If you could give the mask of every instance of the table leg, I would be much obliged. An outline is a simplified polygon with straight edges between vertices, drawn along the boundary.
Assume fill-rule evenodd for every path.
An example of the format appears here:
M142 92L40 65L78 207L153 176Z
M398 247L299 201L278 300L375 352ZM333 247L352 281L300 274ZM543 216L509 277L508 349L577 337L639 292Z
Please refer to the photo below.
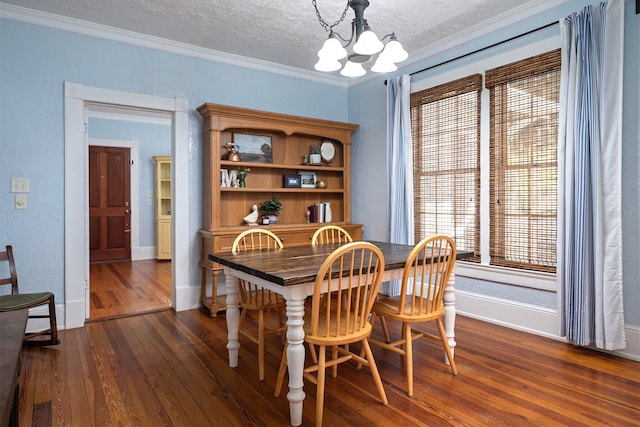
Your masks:
M455 267L448 281L444 295L444 313L443 322L445 331L452 354L455 356L455 348L456 344L455 339L455 320L456 316L455 301ZM449 364L446 354L445 355L445 363Z
M303 403L305 396L303 389L303 374L305 357L304 336L304 295L300 298L291 298L286 300L287 326L287 339L288 343L287 356L289 379L289 390L287 397L290 403L290 413L291 423L294 427L302 424L302 417Z
M228 339L227 348L229 352L229 365L233 368L238 366L238 356L240 344L238 339L239 321L240 316L239 305L239 279L231 274L229 270L225 268L227 308L226 314L226 318L228 334Z

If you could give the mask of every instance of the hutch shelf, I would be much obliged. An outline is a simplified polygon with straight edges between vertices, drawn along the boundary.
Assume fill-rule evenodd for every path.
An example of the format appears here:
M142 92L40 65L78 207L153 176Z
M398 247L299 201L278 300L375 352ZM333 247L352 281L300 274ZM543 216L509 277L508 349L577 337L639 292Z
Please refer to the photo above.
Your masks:
M213 316L226 309L224 296L218 296L218 277L223 268L207 259L210 252L230 250L236 235L250 227L242 221L254 205L260 206L261 202L276 197L282 202L282 210L275 224L263 225L278 235L286 246L310 244L312 235L321 223L309 222L308 207L316 204L329 203L332 212L331 223L344 227L356 241L362 238L362 224L351 224L351 205L350 158L351 134L359 125L206 103L197 108L203 120L203 226L200 232L201 301ZM303 158L309 155L310 145L316 146L328 140L336 147L332 161L314 165L303 163ZM326 188L316 188L307 184L300 187L285 187L285 175L289 177L293 175L311 176L326 183ZM239 170L248 170L244 187L235 187L229 179ZM224 146L233 142L242 159L238 161L227 160L228 149ZM207 295L207 283L211 283L211 296Z

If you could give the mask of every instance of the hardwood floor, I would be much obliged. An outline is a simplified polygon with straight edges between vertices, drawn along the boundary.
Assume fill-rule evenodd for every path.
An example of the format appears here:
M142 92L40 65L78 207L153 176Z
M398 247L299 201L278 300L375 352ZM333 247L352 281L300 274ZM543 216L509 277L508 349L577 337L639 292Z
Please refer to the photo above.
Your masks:
M171 261L148 260L94 263L90 263L90 320L100 320L160 310L170 308L172 300L171 287Z
M273 393L282 347L279 337L271 336L267 341L265 362L266 378L264 382L257 381L257 347L241 337L240 368L228 368L225 315L212 318L205 311L195 310L177 313L169 310L91 323L82 328L61 331L61 345L51 348L24 348L20 385L20 426L103 426L107 425L174 426L289 426L289 407L285 392L277 399ZM415 398L407 398L405 375L399 355L373 347L389 402L387 407L379 402L370 374L350 364L340 365L338 378L327 378L324 416L325 426L404 426L427 425L481 426L486 425L515 426L602 425L623 426L640 425L640 363L459 316L456 325L456 361L460 373L455 378L443 361L443 352L438 342L424 339L415 343ZM306 382L303 425L313 425L315 386ZM375 335L381 338L380 327L376 324ZM392 332L398 333L397 325L390 325Z

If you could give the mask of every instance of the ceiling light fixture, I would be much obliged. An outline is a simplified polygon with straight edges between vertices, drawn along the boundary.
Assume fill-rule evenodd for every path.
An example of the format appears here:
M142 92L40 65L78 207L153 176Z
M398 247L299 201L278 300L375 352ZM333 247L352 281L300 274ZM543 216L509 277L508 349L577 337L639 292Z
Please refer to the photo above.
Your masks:
M363 64L371 61L375 55L379 53L371 71L385 73L397 70L396 64L407 59L408 55L393 32L386 35L379 39L369 26L363 15L365 10L370 5L368 0L348 0L340 19L330 26L322 17L318 9L316 0L311 0L322 28L329 32L329 36L318 53L319 59L314 68L319 71L328 72L336 71L341 68L340 74L347 77L358 77L366 74ZM351 37L347 40L332 29L345 19L350 6L356 15L352 22ZM350 46L353 41L353 53L349 54L346 48ZM347 60L343 68L340 60L346 57ZM386 39L390 39L386 44L382 42Z

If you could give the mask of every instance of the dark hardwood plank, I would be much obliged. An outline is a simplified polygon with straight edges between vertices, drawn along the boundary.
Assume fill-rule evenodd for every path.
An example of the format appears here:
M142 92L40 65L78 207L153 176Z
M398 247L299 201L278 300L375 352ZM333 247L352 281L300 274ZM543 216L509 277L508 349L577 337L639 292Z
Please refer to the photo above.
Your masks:
M86 335L86 328L83 328L78 334L65 333L66 339L72 341L65 344L65 352L63 356L65 371L61 371L61 376L66 379L66 396L74 396L73 400L67 397L62 400L67 403L65 412L58 417L60 424L73 425L96 425L94 421L101 417L100 410L96 411L95 401L101 402L101 391L91 387L90 378L95 378L98 374L92 369L93 365L89 361L92 349ZM87 375L76 375L77 369L82 369Z
M33 409L33 413L32 426L52 426L52 420L51 416L52 414L51 401L45 402L35 405Z
M24 348L21 378L20 425L44 425L75 426L105 425L228 426L289 426L289 405L284 392L278 399L272 395L283 346L278 336L269 336L266 347L266 381L257 381L257 346L241 338L240 365L236 370L228 367L225 317L210 318L203 310L180 312L164 311L91 323L80 329L61 331L61 344L53 348ZM524 426L593 425L631 426L640 424L640 363L459 316L456 326L456 360L460 374L454 378L446 365L440 343L426 339L415 342L415 398L407 398L404 366L398 355L373 347L389 402L388 407L380 404L369 372L357 370L354 364L340 365L338 378L328 377L325 398L325 425L337 426L494 425ZM303 425L314 425L315 386L305 382L306 397L303 414ZM390 323L391 334L399 334L398 326ZM376 325L374 335L381 337L380 327ZM44 413L48 401L51 415Z

